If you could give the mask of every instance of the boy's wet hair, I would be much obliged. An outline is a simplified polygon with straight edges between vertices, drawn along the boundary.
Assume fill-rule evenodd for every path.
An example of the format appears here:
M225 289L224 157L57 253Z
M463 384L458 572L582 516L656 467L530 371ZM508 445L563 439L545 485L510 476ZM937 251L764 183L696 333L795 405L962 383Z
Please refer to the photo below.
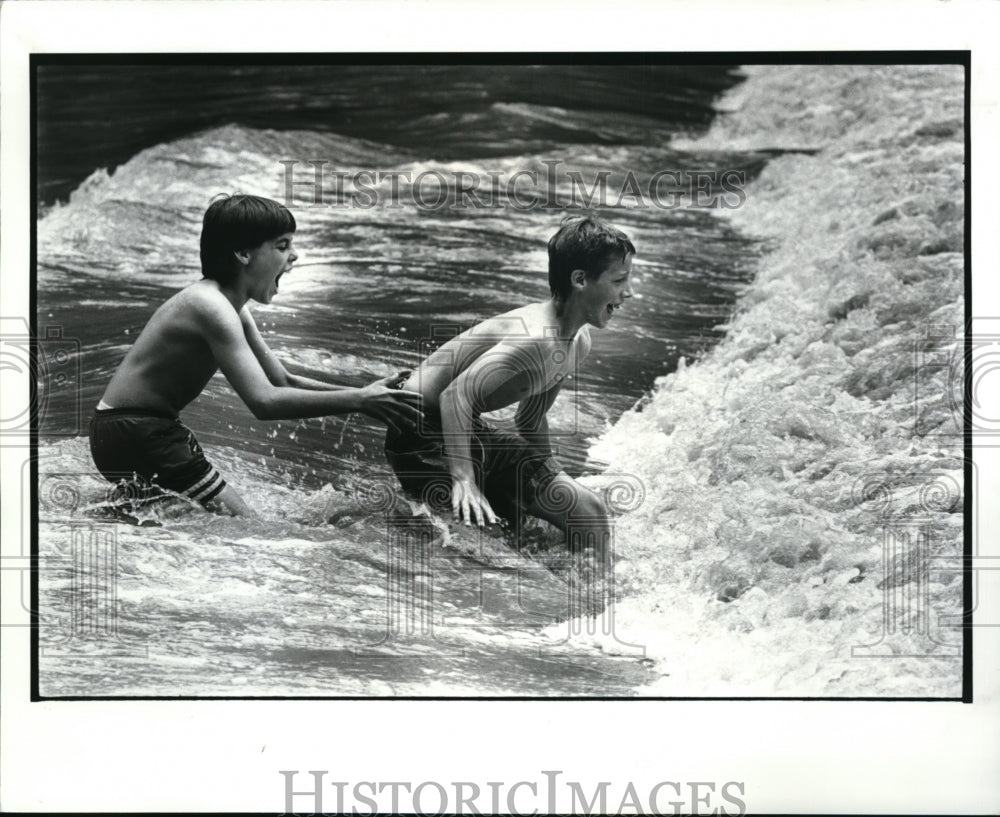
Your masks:
M275 201L254 195L235 194L216 197L205 212L200 242L200 255L203 276L225 284L231 282L238 272L239 266L233 254L238 251L256 248L264 242L296 230L296 223L293 215L286 207Z
M550 290L553 297L561 301L566 299L571 291L571 273L576 269L583 269L588 279L596 279L615 260L624 262L627 256L636 252L634 245L625 233L593 216L566 216L558 232L548 241L549 268L548 275Z

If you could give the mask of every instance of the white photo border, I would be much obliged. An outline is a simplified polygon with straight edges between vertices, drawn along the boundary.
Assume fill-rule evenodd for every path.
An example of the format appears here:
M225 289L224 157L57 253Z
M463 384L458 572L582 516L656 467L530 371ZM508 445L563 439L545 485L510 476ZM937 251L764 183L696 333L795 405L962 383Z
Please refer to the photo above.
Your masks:
M142 811L279 812L284 807L282 770L330 770L329 779L348 781L538 781L544 770L562 770L567 778L583 781L634 781L638 790L661 781L743 781L750 812L986 813L1000 803L1000 752L997 629L977 630L974 657L974 703L776 702L312 701L29 701L29 635L24 628L3 628L0 779L4 810L29 812ZM151 2L22 2L5 4L0 15L0 180L0 278L3 315L29 315L29 209L29 53L256 52L321 51L434 52L487 42L500 51L724 51L971 50L971 134L974 162L971 215L974 316L989 316L998 303L994 230L1000 215L992 194L1000 169L990 146L1000 144L1000 57L992 46L1000 30L998 6L980 2L866 2L786 4L506 3L484 8L445 2L304 3ZM19 483L27 448L0 447L3 554L20 553L20 518L28 509ZM975 450L982 497L999 484L997 448ZM998 556L997 511L981 507L979 555ZM15 402L27 392L6 391L3 398Z

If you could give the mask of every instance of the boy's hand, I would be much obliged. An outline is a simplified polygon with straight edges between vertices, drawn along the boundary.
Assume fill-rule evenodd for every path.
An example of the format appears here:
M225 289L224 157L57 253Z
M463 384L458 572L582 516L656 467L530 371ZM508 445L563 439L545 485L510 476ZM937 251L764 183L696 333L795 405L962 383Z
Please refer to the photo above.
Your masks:
M477 525L482 526L485 522L493 524L499 521L490 504L472 479L452 478L452 499L453 513L467 525L471 524L474 514Z
M359 390L359 412L386 424L390 428L398 433L402 427L415 427L421 418L421 408L422 396L417 392L401 390L399 386L409 377L410 371L403 371L376 381Z

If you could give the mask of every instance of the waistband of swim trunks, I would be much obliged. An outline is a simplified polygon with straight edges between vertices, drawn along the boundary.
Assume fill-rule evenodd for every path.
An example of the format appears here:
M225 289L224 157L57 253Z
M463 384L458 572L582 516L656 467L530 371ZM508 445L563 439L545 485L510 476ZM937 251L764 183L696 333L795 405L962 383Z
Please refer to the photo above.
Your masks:
M105 409L97 408L94 412L94 418L99 419L134 416L145 417L153 417L161 419L174 420L179 420L178 415L147 408L115 408Z
M427 433L434 434L440 434L443 430L443 422L440 413L435 410L431 410L423 409L423 416L417 423L417 430ZM490 424L484 421L481 417L477 416L472 419L472 429L473 431L491 428Z

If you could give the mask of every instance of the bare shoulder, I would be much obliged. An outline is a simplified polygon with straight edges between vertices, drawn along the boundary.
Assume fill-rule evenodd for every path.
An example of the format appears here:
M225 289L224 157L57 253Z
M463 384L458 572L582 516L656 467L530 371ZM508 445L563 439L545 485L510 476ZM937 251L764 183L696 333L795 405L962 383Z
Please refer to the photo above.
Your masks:
M229 303L220 290L205 280L201 280L189 285L179 292L175 297L182 298L190 304L209 309L217 309Z
M199 281L187 287L170 300L176 301L175 309L182 310L199 323L206 326L234 326L252 319L248 309L244 308L238 313L224 295L215 287L204 281Z
M532 303L512 310L484 321L475 328L477 334L488 335L510 344L527 343L550 340L558 334L559 328L549 309L545 303Z
M528 340L538 335L539 316L536 304L529 304L492 317L485 320L470 329L468 334L481 337L492 337L495 341L506 340Z

